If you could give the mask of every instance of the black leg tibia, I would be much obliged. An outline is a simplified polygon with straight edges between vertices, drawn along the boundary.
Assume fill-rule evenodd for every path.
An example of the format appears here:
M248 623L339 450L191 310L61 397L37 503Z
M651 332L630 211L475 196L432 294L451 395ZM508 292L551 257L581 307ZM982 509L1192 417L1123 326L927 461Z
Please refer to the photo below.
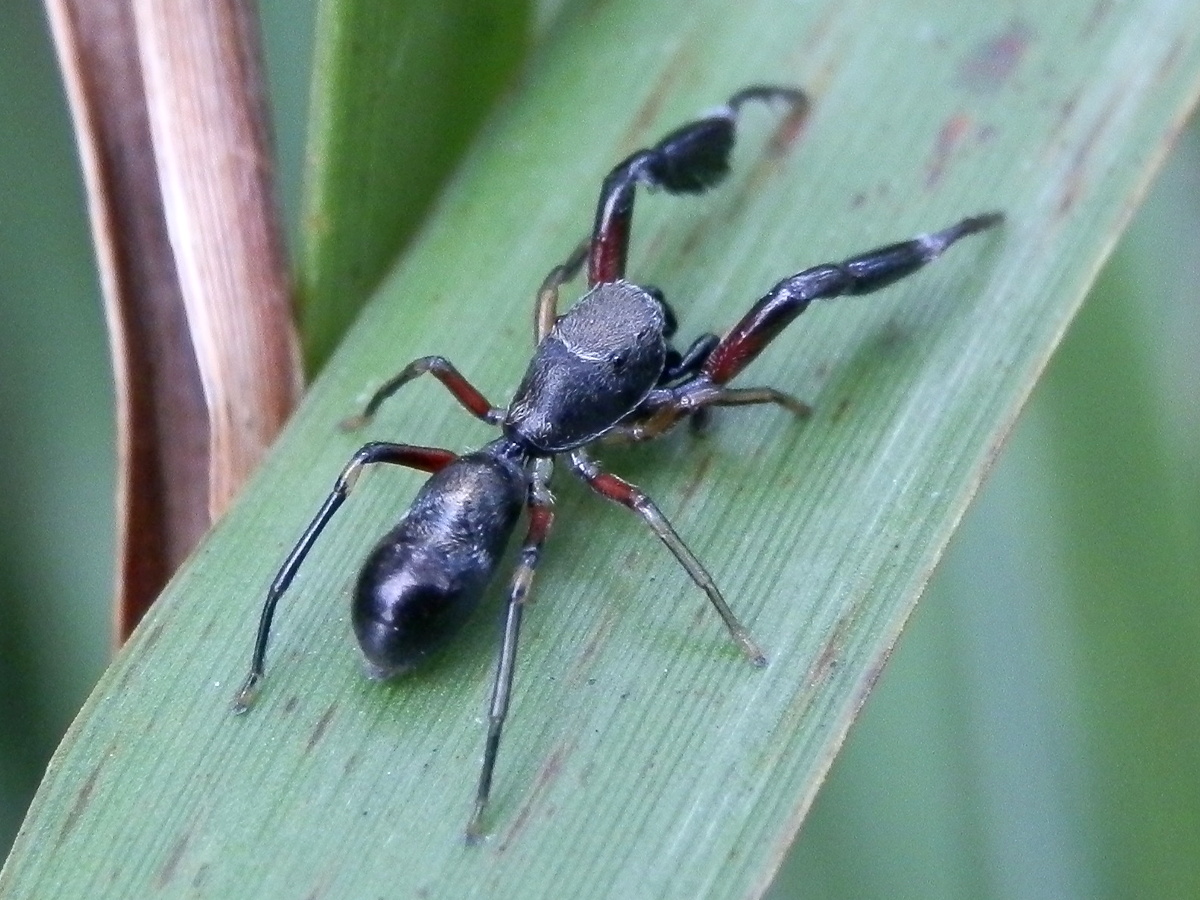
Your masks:
M911 274L926 264L934 260L959 239L994 226L1002 220L1002 214L994 213L967 218L941 231L921 235L909 240L873 250L842 262L840 266L850 278L848 288L843 293L854 295L868 293L886 287Z
M705 333L696 338L683 354L671 351L675 356L668 355L668 359L659 383L664 385L697 373L720 342L719 336L711 333Z
M271 584L262 610L249 673L234 702L234 712L245 712L255 700L265 667L265 658L271 625L279 601L290 585L301 565L317 539L352 490L363 468L376 463L399 465L431 473L437 472L456 458L455 454L445 449L372 441L357 451L343 470L330 493L286 558Z
M722 340L705 362L701 372L717 385L726 383L741 371L793 320L814 300L869 293L884 288L913 273L936 258L959 239L997 225L1004 219L998 212L967 218L943 230L873 250L838 263L818 265L781 281L764 296Z
M689 427L692 434L698 436L704 434L710 426L712 419L712 410L708 407L703 407L690 414L688 418Z
M728 173L738 115L747 102L786 102L794 111L807 109L807 100L802 92L791 88L759 86L740 91L725 105L673 131L652 147L635 152L615 167L604 180L597 208L588 260L588 286L624 278L636 184L663 189L673 193L700 193L719 183Z
M383 403L407 383L426 373L431 374L448 389L457 401L474 416L490 424L498 424L503 418L504 410L494 407L445 357L429 356L413 360L399 373L379 388L370 399L360 415L349 417L340 423L343 430L354 430L369 422Z
M488 730L474 808L466 830L467 843L477 842L483 836L483 820L490 792L501 737L511 698L521 620L545 540L553 523L553 499L547 486L552 465L550 460L539 460L531 480L528 505L529 524L517 567L510 584L509 597L506 605L502 646L498 659L488 717Z

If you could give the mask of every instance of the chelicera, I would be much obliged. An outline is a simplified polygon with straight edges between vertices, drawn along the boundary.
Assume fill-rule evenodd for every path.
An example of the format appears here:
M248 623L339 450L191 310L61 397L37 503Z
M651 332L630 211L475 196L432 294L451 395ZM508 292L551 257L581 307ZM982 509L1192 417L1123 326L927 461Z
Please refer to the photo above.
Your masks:
M440 381L469 413L501 430L501 437L462 456L445 449L387 442L369 442L355 453L272 582L261 615L249 674L236 699L235 710L246 711L260 689L270 628L277 605L312 546L347 497L365 466L385 462L431 473L403 520L377 544L362 568L352 602L353 627L371 676L385 679L410 670L457 633L479 603L522 513L527 512L525 536L509 587L480 778L466 835L479 838L512 689L520 626L530 586L553 518L552 468L558 460L596 493L633 511L667 547L707 597L736 645L754 666L765 665L764 654L730 608L711 576L651 499L636 486L605 470L588 451L599 440L651 440L715 407L775 404L803 417L810 410L802 401L770 387L729 387L729 383L813 300L874 292L916 271L963 237L997 225L1000 213L971 216L945 229L801 271L778 282L723 337L706 333L681 352L671 345L677 320L660 292L625 280L626 260L636 186L699 194L720 182L727 173L739 115L748 103L779 104L797 127L809 104L801 91L785 87L753 86L736 93L725 105L677 129L650 148L637 151L613 168L602 184L591 237L547 275L537 295L534 320L536 349L516 393L506 407L495 406L446 359L434 355L413 361L376 391L352 425L364 424L401 387L426 372ZM586 266L588 292L566 314L558 315L559 288Z

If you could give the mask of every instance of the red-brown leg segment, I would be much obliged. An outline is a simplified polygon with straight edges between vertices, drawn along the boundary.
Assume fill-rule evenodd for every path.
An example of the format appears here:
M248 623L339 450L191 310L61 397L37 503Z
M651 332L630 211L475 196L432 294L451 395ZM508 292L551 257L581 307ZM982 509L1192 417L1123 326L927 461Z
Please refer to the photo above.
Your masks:
M416 359L410 363L399 373L380 387L370 399L360 415L349 417L341 422L342 430L353 430L369 422L383 403L404 385L423 374L430 373L447 388L459 403L476 417L490 424L497 424L503 419L504 410L493 406L446 358L438 356L429 356Z
M743 318L722 340L701 367L701 373L717 385L726 383L746 367L780 331L805 310L813 300L868 293L881 289L914 272L937 257L959 239L999 224L1004 217L999 213L990 213L967 218L943 230L873 250L840 263L820 265L780 281Z
M300 566L321 533L348 496L365 466L377 463L400 465L433 474L456 459L456 454L444 449L383 442L371 442L359 449L344 468L327 498L285 560L270 586L261 615L249 673L234 701L234 712L243 713L254 703L264 672L266 651L272 622L278 602L291 583Z
M695 582L706 594L724 623L734 641L753 664L760 667L766 664L766 658L746 629L737 619L704 566L685 544L665 517L649 497L636 486L604 470L581 449L570 454L570 469L599 494L628 508L640 516L669 549Z
M726 105L670 133L653 147L635 152L615 167L603 181L588 256L588 287L624 278L636 184L665 189L672 193L700 193L720 182L727 175L735 134L735 126L742 106L748 102L783 102L791 106L791 118L802 118L808 107L807 97L797 89L769 86L754 86L735 94Z

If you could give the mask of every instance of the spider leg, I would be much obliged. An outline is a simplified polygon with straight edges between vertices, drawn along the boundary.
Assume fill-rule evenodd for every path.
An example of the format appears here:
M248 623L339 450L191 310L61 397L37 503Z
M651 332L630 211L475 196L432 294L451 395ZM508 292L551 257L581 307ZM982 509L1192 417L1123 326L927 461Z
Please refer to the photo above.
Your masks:
M803 418L810 416L813 410L810 406L791 395L770 387L760 386L759 387L737 388L718 387L706 397L702 404L697 406L691 411L691 415L698 415L714 406L731 406L773 404L783 407L797 416Z
M456 459L456 454L444 449L384 442L371 442L360 448L346 465L323 504L288 555L270 586L262 611L248 675L233 704L235 713L245 712L254 702L265 670L265 657L271 626L279 600L290 585L300 566L317 539L354 487L365 465L380 463L404 466L433 474Z
M710 602L721 617L731 637L751 662L757 666L766 665L766 659L746 628L739 621L725 600L708 571L682 540L667 519L653 502L640 488L604 470L582 449L570 453L569 462L571 470L599 494L626 507L639 515L673 554L695 582L706 594Z
M799 120L807 113L808 101L804 92L790 88L757 85L738 92L723 106L673 131L652 147L635 152L615 167L603 181L588 253L588 287L624 278L636 184L640 183L651 188L661 188L673 193L700 193L720 182L728 172L738 116L745 103L782 101L790 105L789 119Z
M552 269L547 275L537 293L534 318L535 334L535 345L540 343L552 328L557 317L558 292L561 285L571 280L579 273L586 258L588 249L588 241L582 241L572 252L566 261Z
M889 285L929 263L960 238L998 225L1003 217L998 212L966 218L947 229L863 253L840 263L819 265L782 280L764 296L722 340L703 335L663 376L662 386L650 392L634 415L610 431L605 438L620 441L644 441L663 435L686 417L691 417L693 425L703 426L705 412L712 407L775 403L804 418L811 414L811 407L791 395L770 387L729 388L725 384L741 372L780 332L814 300L869 293ZM665 386L681 377L686 379L673 386Z
M528 529L520 553L520 560L512 578L506 608L502 647L498 659L489 711L487 736L474 808L466 830L467 843L477 842L483 835L483 818L488 800L502 731L508 712L514 675L518 640L523 610L528 602L529 591L545 540L553 522L553 498L548 487L552 464L550 459L542 459L536 464L531 478L528 503L529 515Z
M869 293L885 287L914 272L933 260L959 239L998 225L1004 217L999 213L989 213L966 218L943 230L873 250L838 263L819 265L780 281L735 325L706 359L700 371L701 378L722 386L739 373L794 319L814 300Z
M660 379L660 384L668 384L684 377L696 374L700 369L708 357L719 344L720 338L711 332L699 335L688 348L675 359L669 361Z
M442 356L426 356L412 361L400 372L381 386L369 400L361 414L344 419L339 426L344 430L354 430L368 423L381 405L404 385L425 373L431 374L448 389L457 401L474 416L490 424L499 424L503 419L505 410L496 407L458 371L454 365Z

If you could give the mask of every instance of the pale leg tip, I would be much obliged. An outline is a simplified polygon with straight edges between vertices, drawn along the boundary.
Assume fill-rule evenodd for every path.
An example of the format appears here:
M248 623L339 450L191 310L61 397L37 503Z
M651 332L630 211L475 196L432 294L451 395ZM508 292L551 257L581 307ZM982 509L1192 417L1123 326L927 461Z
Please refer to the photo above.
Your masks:
M487 836L483 829L481 818L481 812L473 815L465 830L464 837L464 843L469 847L476 847L481 845L485 840Z
M749 662L758 669L767 666L767 659L765 655L748 633L743 631L736 635L737 641Z
M232 702L231 707L234 714L239 715L246 713L254 703L258 696L261 680L261 676L252 673L246 680Z

